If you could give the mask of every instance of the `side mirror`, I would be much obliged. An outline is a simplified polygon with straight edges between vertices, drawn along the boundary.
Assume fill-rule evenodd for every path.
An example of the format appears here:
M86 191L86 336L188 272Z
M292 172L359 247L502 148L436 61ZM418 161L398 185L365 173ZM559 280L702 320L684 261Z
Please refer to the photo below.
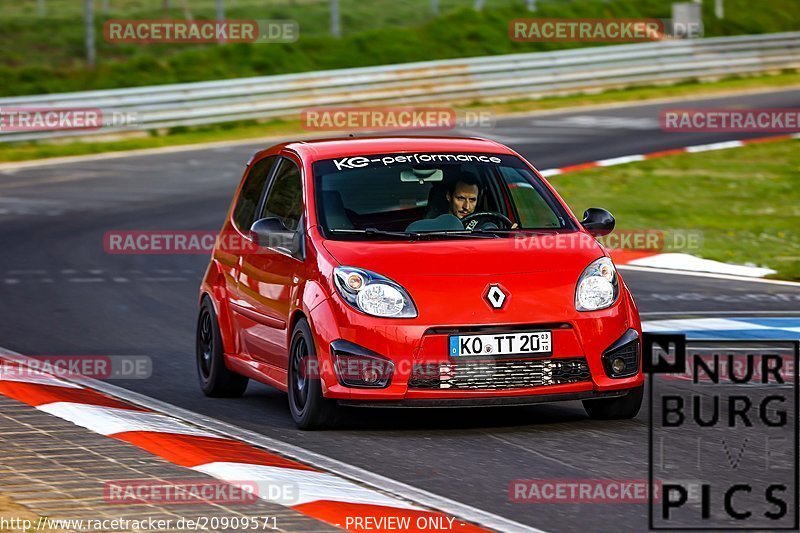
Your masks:
M609 211L601 208L589 208L584 213L581 225L594 236L601 236L606 235L612 232L615 226L615 220Z
M275 217L257 219L251 226L250 230L258 246L276 249L287 252L294 256L299 256L302 251L302 232L289 230L279 218Z

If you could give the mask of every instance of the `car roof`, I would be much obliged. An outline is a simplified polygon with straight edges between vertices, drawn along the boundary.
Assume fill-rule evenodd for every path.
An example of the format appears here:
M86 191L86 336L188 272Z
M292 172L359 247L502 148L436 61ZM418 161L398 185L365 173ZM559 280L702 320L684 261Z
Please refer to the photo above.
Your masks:
M395 153L432 152L451 152L509 154L515 154L509 148L492 140L477 138L421 136L380 136L378 137L353 137L326 139L306 140L284 143L281 148L295 152L305 160L311 161L370 154Z

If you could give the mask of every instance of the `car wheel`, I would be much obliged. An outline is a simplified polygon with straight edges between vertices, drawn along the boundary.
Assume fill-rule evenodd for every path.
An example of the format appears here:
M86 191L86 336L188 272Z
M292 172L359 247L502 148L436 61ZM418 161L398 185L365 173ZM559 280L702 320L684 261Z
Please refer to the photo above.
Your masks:
M288 378L288 397L291 414L296 424L300 429L307 430L319 429L334 426L337 408L337 402L323 398L322 390L313 338L309 324L305 319L300 319L293 330L290 344Z
M204 394L211 397L238 397L244 393L249 382L248 378L230 371L225 365L223 356L222 339L215 310L210 300L206 295L203 299L198 319L196 338L196 352L198 375L201 388Z
M584 408L590 418L600 420L625 419L635 418L639 411L643 400L644 385L630 390L625 396L613 398L602 399L584 400L583 403Z

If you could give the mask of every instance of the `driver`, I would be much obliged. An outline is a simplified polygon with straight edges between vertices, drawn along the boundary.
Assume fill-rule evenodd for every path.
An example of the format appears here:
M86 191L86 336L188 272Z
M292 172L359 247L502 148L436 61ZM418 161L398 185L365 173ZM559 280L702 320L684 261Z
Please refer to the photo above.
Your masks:
M479 181L473 176L467 174L461 176L458 180L450 184L449 190L446 195L450 214L451 214L461 219L475 212L479 196L481 191Z
M478 200L481 194L481 188L480 183L477 178L470 174L464 174L457 180L451 184L446 196L450 213L460 219L462 219L472 214L476 211ZM510 229L518 229L519 225L515 222L511 225ZM490 224L491 227L497 228L495 224Z

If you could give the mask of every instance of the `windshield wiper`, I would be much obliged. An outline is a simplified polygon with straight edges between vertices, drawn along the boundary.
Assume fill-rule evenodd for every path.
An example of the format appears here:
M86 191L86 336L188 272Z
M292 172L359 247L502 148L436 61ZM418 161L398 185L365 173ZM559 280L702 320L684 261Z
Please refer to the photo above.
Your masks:
M393 237L406 239L415 237L416 234L404 232L400 232L381 230L374 228L368 228L366 229L332 229L329 231L336 233L361 234L366 235L372 235Z
M468 230L448 230L436 231L414 232L401 232L382 230L375 228L368 228L364 229L332 229L331 232L339 233L360 234L373 236L383 236L406 239L422 240L426 237L432 237L451 236L471 238L495 238L495 236L488 234L477 234Z
M439 231L434 231L418 232L414 234L421 237L424 236L458 236L470 238L495 238L496 236L489 234L476 233L475 231L467 230L441 230Z
M483 234L501 234L524 233L531 234L529 233L546 234L547 230L565 229L563 228L558 228L554 227L552 228L526 228L504 229L499 228L495 229L490 228L478 229L473 230L474 233Z

